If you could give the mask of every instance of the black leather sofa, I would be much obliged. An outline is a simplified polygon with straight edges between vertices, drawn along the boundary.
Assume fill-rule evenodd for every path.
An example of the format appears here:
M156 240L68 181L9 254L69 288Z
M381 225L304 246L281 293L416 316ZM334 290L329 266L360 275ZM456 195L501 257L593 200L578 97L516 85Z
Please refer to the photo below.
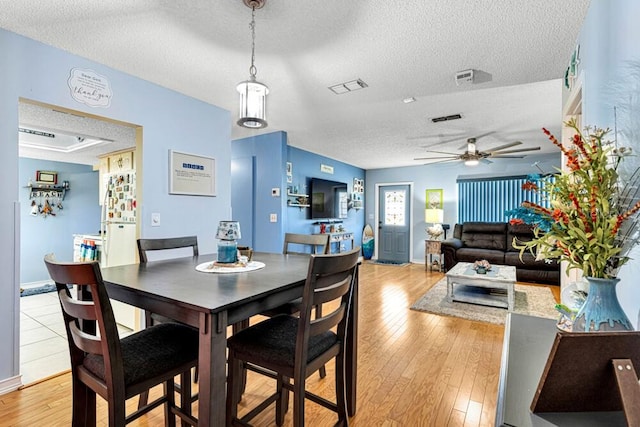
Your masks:
M536 261L534 256L526 250L520 260L520 251L512 246L513 238L517 237L520 241L527 241L533 239L533 232L531 226L523 224L513 225L507 223L485 222L469 222L461 224L456 224L454 228L453 237L442 242L442 249L444 256L444 268L449 269L459 262L474 262L478 260L487 260L490 264L516 266L516 277L518 281L543 283L556 285L560 285L560 264L556 261Z

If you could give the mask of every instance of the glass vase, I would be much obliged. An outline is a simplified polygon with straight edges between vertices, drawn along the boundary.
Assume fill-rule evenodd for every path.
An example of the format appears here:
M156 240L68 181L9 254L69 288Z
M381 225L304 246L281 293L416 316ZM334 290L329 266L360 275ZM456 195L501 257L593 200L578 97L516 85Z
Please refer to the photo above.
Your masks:
M633 331L632 325L619 303L617 296L616 286L620 279L616 278L601 278L585 277L589 284L589 290L586 300L578 312L573 322L572 332L598 332L621 331Z
M237 260L237 242L234 240L219 240L217 247L218 251L217 258L218 263L235 263Z

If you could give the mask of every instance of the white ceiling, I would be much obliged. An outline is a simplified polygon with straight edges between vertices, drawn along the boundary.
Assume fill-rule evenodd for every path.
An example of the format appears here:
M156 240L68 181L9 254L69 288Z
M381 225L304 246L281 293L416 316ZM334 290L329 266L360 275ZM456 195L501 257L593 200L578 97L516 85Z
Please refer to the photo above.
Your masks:
M233 139L279 130L287 131L291 145L368 169L423 164L412 159L426 155L424 146L456 138L461 139L438 145L437 150L462 152L465 138L493 132L477 141L481 151L516 140L524 142L521 146L542 146L542 153L555 150L539 129L544 126L559 135L561 122L561 82L589 4L589 0L346 0L268 0L264 8L256 11L256 62L259 80L269 85L268 112L269 128L257 131L236 127L237 103L235 84L248 78L250 59L250 11L241 0L114 0L98 2L82 0L0 0L0 27L65 50L232 111L232 135ZM364 80L370 87L338 96L327 87L358 78ZM471 85L455 86L455 72L468 69L479 70L479 81ZM460 113L462 120L432 123L430 118ZM405 105L401 99L412 96L418 101ZM509 159L495 159L496 165Z

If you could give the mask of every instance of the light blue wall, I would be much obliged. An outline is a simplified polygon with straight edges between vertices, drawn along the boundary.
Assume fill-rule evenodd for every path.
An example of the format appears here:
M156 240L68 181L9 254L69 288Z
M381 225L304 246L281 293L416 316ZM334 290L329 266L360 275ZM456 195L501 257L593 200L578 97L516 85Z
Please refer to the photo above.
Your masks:
M353 192L354 177L361 180L365 178L365 171L360 168L303 150L293 147L288 147L288 160L292 165L292 183L286 185L299 187L299 193L309 194L310 178L317 178L346 183L349 194ZM315 225L316 220L311 220L309 209L302 209L295 207L286 207L286 217L285 228L286 232L307 234L319 232L319 226ZM361 246L364 223L364 210L349 209L347 218L343 219L343 225L346 230L354 233L354 246ZM321 165L333 166L333 174L326 173L321 171ZM366 198L363 203L368 204Z
M49 276L42 259L45 253L55 253L57 258L63 260L73 260L73 234L97 234L100 226L100 207L98 203L98 174L91 166L68 163L19 158L19 191L21 228L20 275L21 284L49 280ZM36 170L58 171L58 182L69 181L70 188L62 202L63 210L53 207L55 216L31 216L30 190L24 187L31 179L34 183Z
M0 161L4 184L0 188L0 253L0 269L3 273L3 279L0 283L0 342L5 343L0 348L0 389L13 386L19 371L18 347L19 343L20 224L19 187L24 184L20 182L18 172L18 101L21 97L142 126L143 140L142 158L143 168L137 175L142 181L142 194L138 194L142 237L154 237L193 234L198 236L201 253L215 252L214 224L230 216L230 147L231 119L229 111L185 96L102 65L0 29L0 51L5 59L0 62L0 139L3 145L3 155ZM216 197L177 196L168 194L168 153L169 149L216 158ZM91 107L77 102L71 96L67 81L72 68L90 69L107 78L113 90L111 105L107 108ZM161 213L161 227L151 227L150 218L152 212Z
M354 178L364 179L364 170L326 157L288 146L286 132L280 131L232 141L233 164L246 170L240 171L234 169L234 175L254 173L253 186L253 203L255 207L255 223L253 229L253 242L249 241L245 233L240 243L253 246L254 250L278 253L282 251L284 232L309 234L320 231L310 219L308 209L301 209L287 206L286 194L288 185L296 185L304 192L303 185L307 185L311 176L348 183L348 191L352 191ZM354 232L356 246L360 246L364 214L363 210L358 211L351 209L343 223L346 230ZM286 162L291 162L293 166L293 183L286 183ZM234 217L241 217L239 211L250 209L234 199ZM320 172L320 164L334 167L334 175ZM234 192L247 192L247 186L232 183ZM269 216L272 212L278 215L278 223L271 223ZM272 194L272 188L280 188L280 196L275 198ZM237 182L245 182L245 177L240 177ZM245 161L251 157L253 162ZM248 167L253 164L253 171Z
M618 129L618 142L623 145L631 146L636 154L640 152L640 42L640 26L637 21L640 16L640 2L633 0L593 0L579 38L580 52L579 72L583 74L583 124L605 128ZM622 267L618 275L621 280L618 286L619 299L626 313L636 328L639 327L640 292L638 292L638 278L640 274L640 248L636 247L630 255L632 259L629 263ZM639 164L638 157L630 158L636 168ZM614 118L614 105L617 110L617 124Z
M456 180L461 177L475 177L505 175L524 175L541 171L532 165L537 161L539 167L546 172L551 172L560 167L560 153L548 155L530 155L523 159L496 160L490 165L480 164L473 167L467 167L461 162L397 168L367 170L366 175L366 213L367 223L371 224L375 230L376 209L375 202L376 185L399 183L412 183L413 187L411 232L413 237L412 262L424 263L426 231L427 225L424 220L424 213L426 202L426 189L442 189L444 201L444 223L451 226L446 237L452 237L453 227L457 221L457 189Z

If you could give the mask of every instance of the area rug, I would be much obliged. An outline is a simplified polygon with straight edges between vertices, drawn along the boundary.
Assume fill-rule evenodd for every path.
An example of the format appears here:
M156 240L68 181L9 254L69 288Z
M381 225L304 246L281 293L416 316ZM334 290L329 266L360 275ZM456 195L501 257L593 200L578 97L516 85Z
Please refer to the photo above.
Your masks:
M52 292L56 290L56 285L52 283L51 284L47 284L40 286L28 288L20 288L20 296L23 297L40 294L45 293Z
M410 264L406 262L389 261L383 260L369 260L368 263L381 265L398 266L405 266Z
M428 312L432 313L497 324L504 324L508 312L507 309L460 302L448 302L446 297L447 289L445 277L437 283L424 295L411 306L412 310ZM555 309L556 302L550 289L544 287L521 285L515 284L515 306L513 312L532 316L557 319L559 314Z

